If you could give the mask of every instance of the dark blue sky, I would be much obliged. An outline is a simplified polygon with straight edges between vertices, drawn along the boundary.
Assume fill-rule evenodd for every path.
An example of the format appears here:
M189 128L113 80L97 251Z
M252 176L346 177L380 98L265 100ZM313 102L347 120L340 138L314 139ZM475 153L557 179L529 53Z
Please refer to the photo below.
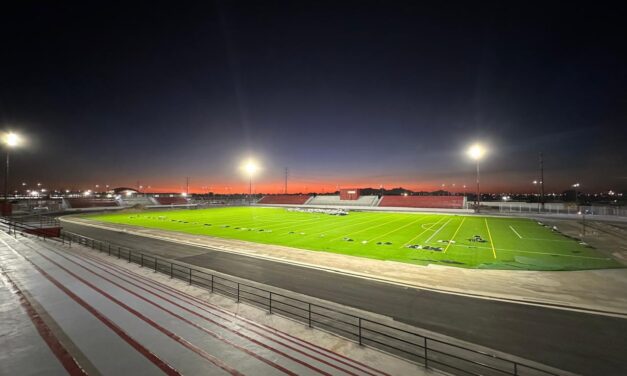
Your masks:
M331 190L338 186L400 186L429 189L473 183L473 166L462 153L473 140L484 141L491 149L483 165L485 186L493 190L530 191L537 176L537 153L545 152L547 190L562 191L577 180L587 190L627 189L626 149L627 133L627 81L626 12L607 3L533 2L444 2L425 5L410 1L332 1L194 2L190 3L116 2L50 5L43 2L18 2L2 11L3 57L0 61L0 120L5 128L25 133L30 143L13 154L14 181L43 182L50 186L136 185L137 180L156 189L180 189L189 175L194 189L209 185L213 191L242 191L247 185L237 168L243 158L254 155L264 167L256 181L258 191L282 190L283 167L290 168L290 190Z

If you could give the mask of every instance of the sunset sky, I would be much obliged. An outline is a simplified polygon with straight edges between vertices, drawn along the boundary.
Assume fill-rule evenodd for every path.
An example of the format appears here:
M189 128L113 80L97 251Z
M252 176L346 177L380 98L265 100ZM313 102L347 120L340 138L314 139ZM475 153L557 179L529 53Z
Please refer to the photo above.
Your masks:
M262 168L254 180L256 192L282 192L284 168L289 168L289 192L332 191L339 187L376 187L436 190L442 185L459 192L474 183L474 165L463 152L474 141L484 142L490 151L481 165L484 190L496 192L535 191L531 181L538 178L538 152L544 152L546 190L560 192L579 181L584 191L627 189L627 53L625 12L608 6L591 9L571 2L495 2L423 3L406 1L210 1L193 4L144 2L57 3L29 1L4 6L0 28L3 38L0 66L0 123L4 129L19 132L27 142L11 153L12 185L16 190L25 181L31 186L39 182L51 188L93 188L96 184L116 186L150 186L153 192L184 190L186 176L191 178L191 191L240 192L248 190L248 181L238 168L244 159L254 157Z

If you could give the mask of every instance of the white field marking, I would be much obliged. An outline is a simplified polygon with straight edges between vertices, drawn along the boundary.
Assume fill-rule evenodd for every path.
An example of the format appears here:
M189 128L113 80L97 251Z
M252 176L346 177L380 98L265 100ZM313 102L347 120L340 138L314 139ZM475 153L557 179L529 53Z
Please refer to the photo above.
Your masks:
M395 220L393 220L376 225L365 228L358 231L352 232L348 234L342 235L338 237L331 240L331 241L335 241L342 238L349 236L354 236L354 234L360 233L366 231L379 227L404 219L404 216L400 218Z
M285 226L274 227L270 226L268 228L274 231L281 230L286 228L290 228L296 226L302 225L303 223L307 223L307 225L311 225L313 221L314 222L318 222L322 220L322 218L321 217L317 217L312 219L306 220L301 220L293 222L284 222Z
M424 219L424 217L421 217L409 223L397 228L396 229L370 239L367 241L369 242L373 241L377 239L388 235L402 229L411 225L414 224L414 223Z
M509 228L521 239L522 239L522 237L510 224Z
M328 226L322 226L323 230L315 232L309 233L306 236L323 234L327 232L333 232L344 228L348 228L352 227L356 225L361 225L382 220L384 218L388 218L394 214L390 214L380 218L372 218L368 220L361 222L362 218L358 217L346 222L341 226L336 226L336 223L330 222L329 221ZM329 231L328 227L332 227Z
M242 221L246 223L251 222L264 222L267 220L261 219L257 216L252 217L252 219L248 218L244 218L240 215L230 215L226 216L216 216L199 218L193 221L198 223L205 222L210 222L214 225L218 226L224 224L228 224L234 221ZM185 220L191 222L192 220L185 217L181 217L174 216L166 219ZM163 222L162 220L158 222ZM189 227L194 227L193 225ZM203 224L198 226L205 225ZM271 215L274 216L275 214Z
M533 238L530 238L526 237L525 240L542 241L562 242L566 242L571 243L569 242L574 242L574 240L570 240L554 239Z
M390 279L375 277L371 275L334 268L321 267L317 265L302 262L298 262L270 256L250 254L248 252L231 249L223 249L192 242L169 238L167 237L125 230L125 232L135 235L162 240L178 244L186 244L197 247L219 252L239 254L254 258L262 259L287 264L348 276L405 287L457 296L470 297L483 300L509 302L517 304L569 311L589 313L603 316L627 318L627 314L612 312L608 312L591 308L585 308L569 307L558 304L548 304L545 302L536 302L526 299L526 300L492 296L451 290L441 289L419 284L402 282ZM60 220L85 226L99 228L111 231L119 231L119 229L108 227L103 225L81 222L76 222L66 218ZM2 239L0 241L16 252L15 250Z
M505 249L495 248L495 250L507 252L516 252L536 254L565 257L578 258L590 259L599 260L612 260L609 258L603 258L597 257L583 256L564 254L558 254L542 252L530 251L519 250L513 249ZM491 247L471 246L463 244L453 244L452 247L464 247L474 249L482 249L491 250Z
M464 217L460 224L451 238L448 243L446 247L443 252L443 253L447 253L446 252L450 246L452 242L462 226L466 218L467 217Z
M400 247L398 248L403 248L412 242L420 236L427 231L431 230L433 227L446 218L447 217L442 217L441 219L434 223L428 228L418 234L411 239Z
M299 223L310 222L314 220L318 220L320 218L317 216L313 218L301 219L291 219L287 220L273 219L269 220L263 218L276 218L281 214L275 213L270 214L272 215L260 216L255 216L251 218L244 218L241 216L229 216L226 220L225 225L229 222L238 222L238 224L250 226L249 223L258 224L258 223L271 222L275 223L279 222L284 224L287 223Z
M424 242L426 242L428 243L431 239L441 231L452 219L451 217L447 222L446 222L436 231Z
M425 226L431 226L429 225L433 226L435 224L433 223L425 223L427 224L423 224L422 223L421 228L427 230L430 228L425 228Z

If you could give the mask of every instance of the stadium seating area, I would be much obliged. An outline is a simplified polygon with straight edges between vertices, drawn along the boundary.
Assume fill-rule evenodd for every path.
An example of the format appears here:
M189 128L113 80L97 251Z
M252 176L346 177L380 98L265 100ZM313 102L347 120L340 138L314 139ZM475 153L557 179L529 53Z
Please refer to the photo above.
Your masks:
M462 209L464 204L464 196L384 196L378 206L381 207L400 207L423 208L435 208L458 209Z
M122 197L121 199L123 207L124 206L131 206L140 205L145 206L156 205L156 201L149 197L138 196L134 197L132 196L128 196L130 197Z
M76 198L67 198L66 201L69 208L77 209L82 208L110 207L115 207L119 205L115 200L109 199L98 199Z
M161 196L163 197L154 197L154 201L155 199L159 205L184 205L188 204L188 202L186 198L178 196L172 197L167 197Z
M268 196L264 196L257 204L265 204L282 205L280 204L289 205L302 205L306 203L312 196L306 195L270 195Z
M325 195L320 195L315 197L310 201L309 200L308 205L316 205L339 206L373 206L377 204L378 198L377 196L362 196L355 200L340 200L340 195L333 195L329 196Z

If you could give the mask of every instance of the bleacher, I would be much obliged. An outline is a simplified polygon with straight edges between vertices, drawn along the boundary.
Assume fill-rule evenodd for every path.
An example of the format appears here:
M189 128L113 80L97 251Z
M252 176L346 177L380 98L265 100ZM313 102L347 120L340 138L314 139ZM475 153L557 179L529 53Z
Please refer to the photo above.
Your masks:
M312 196L306 195L267 195L257 202L258 204L279 205L302 205L306 203Z
M421 208L432 208L455 209L462 209L464 205L464 196L383 196L383 197L378 206L381 207L398 207Z
M377 204L378 198L377 196L362 196L355 200L341 200L339 195L318 195L308 202L308 205L314 205L337 206L373 206Z
M184 205L188 204L188 202L186 198L178 196L170 197L165 196L161 196L159 197L154 197L154 200L160 205Z
M155 205L158 203L157 202L149 197L141 196L128 196L126 197L122 197L121 200L123 206L134 206L139 205L146 206Z
M99 199L77 198L68 198L64 200L66 200L68 208L77 209L89 208L106 207L115 207L119 205L115 200L111 199Z

